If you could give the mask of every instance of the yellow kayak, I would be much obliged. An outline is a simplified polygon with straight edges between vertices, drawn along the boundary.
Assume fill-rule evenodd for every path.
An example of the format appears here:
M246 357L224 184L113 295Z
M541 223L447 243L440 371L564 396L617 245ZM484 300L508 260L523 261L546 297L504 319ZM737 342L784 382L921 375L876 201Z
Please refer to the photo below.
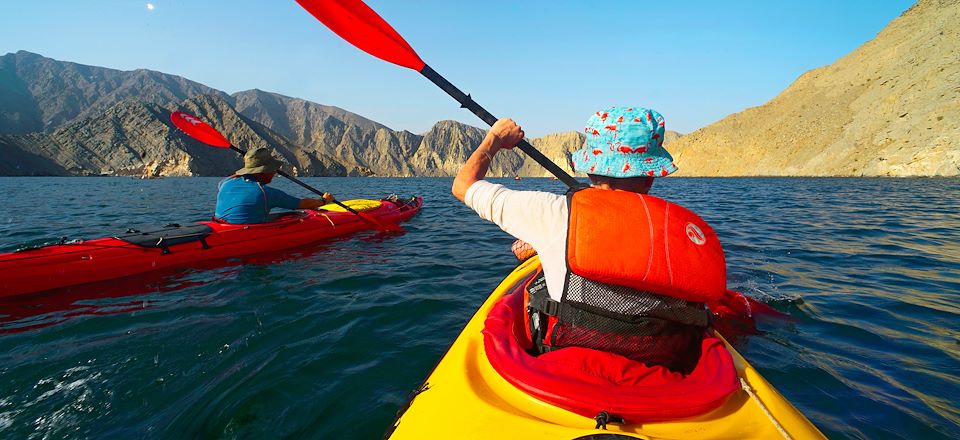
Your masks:
M539 257L533 257L519 266L503 280L466 326L446 354L387 432L386 437L397 440L435 438L482 439L567 439L590 438L624 439L637 438L645 439L754 438L821 439L825 437L810 421L786 400L732 347L724 341L733 359L741 387L727 398L719 408L692 418L641 424L607 424L606 430L597 429L595 420L569 411L531 396L512 385L498 373L487 359L482 331L488 314L500 298L526 280L539 268Z

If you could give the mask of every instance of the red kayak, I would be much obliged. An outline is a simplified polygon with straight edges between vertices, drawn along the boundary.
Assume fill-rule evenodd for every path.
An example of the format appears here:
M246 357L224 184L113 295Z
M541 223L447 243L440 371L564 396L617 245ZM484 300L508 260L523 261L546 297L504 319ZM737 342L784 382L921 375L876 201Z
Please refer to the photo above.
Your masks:
M279 216L276 220L267 223L243 225L206 221L184 226L172 225L153 231L129 231L123 235L86 241L82 240L0 254L0 297L9 297L94 282L120 278L157 270L191 266L198 262L215 260L286 249L371 228L371 224L352 213L320 210L316 211L297 211ZM381 200L378 207L364 212L365 216L386 222L396 223L407 219L418 213L422 206L422 198L415 198Z

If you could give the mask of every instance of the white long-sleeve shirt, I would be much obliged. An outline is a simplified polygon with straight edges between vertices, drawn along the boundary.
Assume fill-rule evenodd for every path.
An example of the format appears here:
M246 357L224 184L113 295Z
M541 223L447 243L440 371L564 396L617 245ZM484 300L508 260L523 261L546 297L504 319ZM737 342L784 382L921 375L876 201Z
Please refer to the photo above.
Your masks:
M568 208L565 196L546 192L511 190L501 185L481 180L469 186L464 198L466 205L478 213L480 217L496 224L507 233L530 244L539 254L546 280L548 291L552 299L560 301L566 273L566 243L568 227Z

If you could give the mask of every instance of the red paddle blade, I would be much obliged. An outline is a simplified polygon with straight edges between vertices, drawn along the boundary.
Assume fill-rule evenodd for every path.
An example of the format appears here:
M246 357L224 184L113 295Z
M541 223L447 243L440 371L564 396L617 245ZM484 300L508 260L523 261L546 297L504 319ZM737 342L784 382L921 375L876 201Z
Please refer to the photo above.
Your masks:
M384 20L361 0L296 0L300 5L340 37L360 49L382 60L418 71L422 70L425 64L407 42Z
M205 144L222 148L229 148L231 144L221 133L196 117L183 112L177 111L170 114L171 122L179 129L189 136Z
M369 223L375 226L379 231L387 233L403 233L407 231L397 224L383 221L374 217L373 217L361 212L359 212L356 214Z
M739 292L727 290L724 297L714 302L709 302L707 306L715 318L711 325L726 338L731 341L745 335L761 334L756 325L758 317L765 317L780 320L792 320L792 317Z
M789 316L769 306L739 292L731 290L727 290L726 295L718 301L707 304L715 315L727 317L734 317L751 320L757 316L764 315L782 318Z

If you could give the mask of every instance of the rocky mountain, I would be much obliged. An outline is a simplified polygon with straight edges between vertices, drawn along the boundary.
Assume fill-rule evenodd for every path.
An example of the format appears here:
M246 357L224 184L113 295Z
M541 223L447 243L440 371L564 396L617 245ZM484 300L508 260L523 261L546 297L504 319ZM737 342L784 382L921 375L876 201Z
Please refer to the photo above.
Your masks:
M322 105L301 99L258 90L252 90L232 94L236 108L240 113L267 126L307 150L326 153L347 166L350 175L409 176L449 176L454 174L484 137L486 131L454 121L440 121L426 133L418 135L405 131L394 131L383 125L336 107ZM501 177L522 174L524 157L512 152L506 152L498 156L490 169L491 175Z
M483 139L487 131L450 120L439 122L424 135L418 147L410 159L411 165L425 176L451 176L456 174L459 169ZM513 177L522 164L521 158L517 153L506 151L499 154L490 165L489 175L499 177Z
M734 114L684 137L671 145L681 176L807 175L816 176L903 176L960 175L960 4L959 0L921 0L894 20L873 39L831 65L807 72L778 96L766 104Z
M585 140L585 136L579 131L566 132L547 135L543 137L530 140L531 144L548 158L569 174L574 175L571 165L571 153L581 148ZM524 155L522 165L515 174L525 177L551 177L552 175L544 168L536 162Z
M202 95L168 107L133 99L122 101L98 115L76 120L48 134L40 133L19 136L9 135L0 136L0 150L5 158L0 163L0 174L7 175L228 175L242 166L242 159L234 152L204 145L184 135L171 124L169 115L173 109L183 109L215 125L237 146L246 149L268 145L290 165L292 173L302 175L346 175L346 169L330 156L305 151L273 131L237 113L225 99L218 95Z
M440 121L424 134L395 130L343 109L255 89L230 95L180 77L147 70L123 71L59 61L22 51L0 57L0 151L6 159L0 166L2 175L222 175L239 168L240 159L194 142L175 131L167 118L171 110L184 109L211 123L242 148L269 144L301 175L453 176L485 134L485 130L453 121ZM574 131L531 140L541 151L569 171L569 153L579 148L584 138ZM490 175L500 177L549 175L537 164L517 152L502 152L491 166Z
M170 110L185 109L210 123L241 147L270 146L300 175L453 176L483 137L486 130L452 121L440 121L422 135L395 130L346 110L255 89L231 95L177 76L147 70L123 71L59 61L22 51L0 58L0 175L225 175L240 167L240 158L183 137L167 120ZM922 0L891 23L872 40L832 65L807 72L769 103L733 115L684 137L669 131L665 140L684 176L752 175L832 175L853 176L960 175L960 26L960 0ZM580 148L585 139L578 131L548 135L530 142L568 172L571 152ZM517 152L502 152L492 164L491 176L547 176L545 169Z
M229 99L225 93L181 77L143 69L124 71L55 60L25 51L0 56L0 134L19 134L41 132L50 133L72 121L98 115L124 100L134 99L148 103L167 105L203 94L214 94Z
M339 108L259 90L250 90L232 95L236 103L236 108L244 115L265 125L305 148L326 153L346 165L350 173L356 175L405 176L450 176L455 174L483 138L486 130L453 121L439 121L426 134L416 135L406 131L393 131L385 126ZM534 146L570 173L570 153L583 145L584 136L575 132L548 135L531 141ZM538 164L518 152L502 152L491 165L490 175L498 177L527 176L548 177L549 173ZM680 137L679 133L667 131L667 143Z
M310 143L309 134L305 133L311 127L306 126L309 121L324 121L328 119L335 119L344 124L356 126L365 131L374 131L388 127L337 107L324 105L275 93L267 92L257 89L233 93L231 97L237 111L246 116L258 121L288 138L302 144ZM321 123L315 127L322 127Z
M381 175L410 176L418 174L407 163L408 155L419 145L420 137L405 131L396 132L383 125L336 107L322 105L305 100L257 90L252 90L233 94L237 110L242 114L265 125L305 149L330 155L347 166L351 175Z

